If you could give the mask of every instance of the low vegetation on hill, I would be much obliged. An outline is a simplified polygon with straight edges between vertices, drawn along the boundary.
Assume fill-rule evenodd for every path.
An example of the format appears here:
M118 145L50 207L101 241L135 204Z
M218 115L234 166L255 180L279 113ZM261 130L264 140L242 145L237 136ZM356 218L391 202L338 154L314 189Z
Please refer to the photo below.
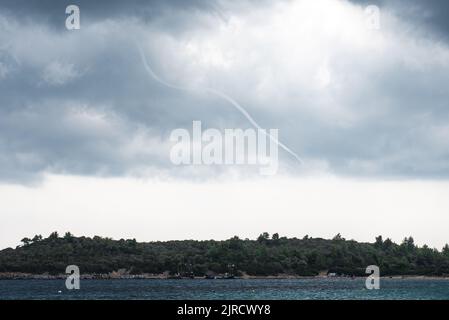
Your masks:
M10 272L38 274L63 274L67 265L78 265L82 273L91 274L105 274L125 268L131 274L161 274L165 272L172 274L186 274L201 276L211 273L221 274L226 273L266 276L285 274L300 276L312 276L325 272L349 275L365 275L365 270L368 265L379 265L382 275L428 275L436 276L449 275L449 248L447 244L441 251L424 246L420 248L414 244L413 238L407 238L400 244L395 244L389 239L383 240L380 236L376 238L374 243L361 243L351 240L346 240L339 235L330 240L306 237L301 239L280 237L277 233L270 237L267 233L261 234L257 240L241 239L237 237L222 241L196 241L192 240L140 243L135 240L116 240L96 236L92 238L84 237L76 237L68 232L62 238L55 232L46 238L38 235L30 239L26 238L22 240L23 244L14 249L10 248L0 251L0 272Z

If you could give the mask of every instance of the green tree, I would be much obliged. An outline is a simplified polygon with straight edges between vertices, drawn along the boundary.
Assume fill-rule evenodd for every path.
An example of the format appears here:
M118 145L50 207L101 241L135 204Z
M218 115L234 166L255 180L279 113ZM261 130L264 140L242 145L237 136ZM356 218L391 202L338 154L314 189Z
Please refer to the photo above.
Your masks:
M42 235L35 235L32 240L34 243L38 242L42 240Z
M54 231L56 232L52 232L49 236L48 238L51 239L58 239L59 237L59 236L58 232Z
M408 237L404 238L404 239L401 245L401 247L405 249L407 252L411 252L412 251L416 248L414 243L414 239L410 236L411 237L406 238Z
M393 241L389 238L387 238L383 243L383 249L386 250L390 250L394 245Z
M339 232L338 234L334 236L332 240L337 241L345 240L346 239L342 238L341 234Z
M446 244L443 249L442 252L445 256L449 258L449 245L447 244Z
M72 233L68 232L66 232L64 236L64 239L72 239L74 237Z
M375 238L375 244L374 244L376 248L383 248L383 239L381 235L379 235L379 236Z
M268 232L262 232L264 233L260 234L257 240L258 242L263 243L267 242L268 239L269 241L269 237L270 237Z
M31 245L29 244L33 241L32 240L26 237L22 239L21 242L22 242L24 246L26 246Z

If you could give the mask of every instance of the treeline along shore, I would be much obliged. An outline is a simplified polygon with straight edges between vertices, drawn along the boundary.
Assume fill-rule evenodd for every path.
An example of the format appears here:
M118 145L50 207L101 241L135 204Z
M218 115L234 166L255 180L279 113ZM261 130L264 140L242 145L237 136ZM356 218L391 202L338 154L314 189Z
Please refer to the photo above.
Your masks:
M116 240L96 236L92 238L74 236L70 233L60 236L55 232L45 239L38 234L32 238L24 238L21 245L15 248L8 248L0 251L0 278L35 278L48 279L63 276L68 265L77 265L83 277L96 279L109 278L227 278L329 276L366 276L366 267L370 265L378 265L382 276L420 276L449 277L449 245L445 246L441 251L427 246L416 246L412 237L405 238L402 243L398 244L378 236L373 243L363 243L345 239L339 234L330 240L306 236L302 239L281 237L277 234L262 233L256 240L233 238L221 241L200 241L190 240L140 243L135 240Z

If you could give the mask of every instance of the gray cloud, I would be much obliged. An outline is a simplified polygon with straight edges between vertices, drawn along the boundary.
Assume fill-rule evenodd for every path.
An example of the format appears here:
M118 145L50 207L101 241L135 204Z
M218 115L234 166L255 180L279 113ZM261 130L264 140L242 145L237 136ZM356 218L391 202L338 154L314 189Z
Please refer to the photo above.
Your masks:
M65 1L3 1L0 5L0 180L23 183L35 181L45 172L91 175L125 175L145 172L183 175L178 168L174 169L168 157L170 131L179 127L189 128L193 120L201 120L204 126L220 128L251 127L246 119L226 102L200 89L204 85L225 92L241 103L264 128L280 128L281 140L306 159L307 167L301 167L287 154L281 153L282 164L292 172L318 167L338 174L359 176L448 177L449 133L448 116L449 46L443 40L447 32L444 21L437 18L446 8L441 1L407 4L401 1L381 5L383 16L381 34L342 28L350 37L326 29L310 37L301 19L293 20L289 2L254 4L250 2L156 1L143 4L139 1L79 1L82 17L81 31L67 31L64 26ZM135 42L142 46L157 73L167 81L196 89L185 92L164 86L145 73ZM349 17L356 17L358 11L345 2L331 1ZM286 26L276 20L286 15ZM412 9L424 7L427 11L423 18L420 10Z
M426 35L444 39L445 41L449 40L449 21L447 18L449 14L449 3L445 0L373 0L348 0L357 5L367 6L368 5L376 5L393 13L400 18L418 29L424 28L431 32Z

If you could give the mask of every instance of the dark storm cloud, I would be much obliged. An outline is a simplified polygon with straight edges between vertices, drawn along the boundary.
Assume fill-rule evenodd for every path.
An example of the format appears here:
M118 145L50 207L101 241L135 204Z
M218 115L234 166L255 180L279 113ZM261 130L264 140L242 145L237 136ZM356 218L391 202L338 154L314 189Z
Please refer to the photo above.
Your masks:
M173 11L188 11L201 10L213 11L219 9L216 1L188 0L174 0L170 1L158 0L143 1L139 0L99 0L95 1L85 0L79 0L75 1L69 0L3 0L0 4L1 10L22 20L32 20L37 23L45 23L53 26L57 28L64 26L65 20L65 16L60 14L65 12L66 7L70 5L78 5L83 11L83 19L91 20L106 19L114 19L122 17L139 17L150 20Z
M37 180L43 172L111 176L133 174L150 170L174 170L169 158L168 136L173 128L190 128L193 120L202 120L204 127L227 128L250 128L250 124L232 105L200 88L212 87L231 96L244 106L263 128L280 128L282 141L302 156L309 165L340 174L360 176L448 177L449 94L446 89L449 82L447 46L435 39L446 33L443 2L378 2L380 7L429 37L405 31L402 24L389 31L384 49L369 49L372 41L364 39L362 48L340 39L334 41L325 33L319 44L290 40L282 42L279 34L265 27L273 10L273 3L190 1L1 1L0 10L0 180L24 183ZM65 7L69 4L79 4L81 11L81 30L71 32L64 29ZM187 87L199 87L194 90L179 90L163 85L144 70L136 42L142 47L156 73L165 81ZM234 35L232 28L248 17L248 22L242 32ZM297 163L281 151L281 159L295 170ZM315 84L315 69L322 66L325 76ZM329 87L325 87L327 70L331 73ZM315 56L329 60L329 68ZM251 14L260 8L261 14L253 19ZM298 50L299 55L292 55L290 50ZM369 2L353 1L365 5Z

